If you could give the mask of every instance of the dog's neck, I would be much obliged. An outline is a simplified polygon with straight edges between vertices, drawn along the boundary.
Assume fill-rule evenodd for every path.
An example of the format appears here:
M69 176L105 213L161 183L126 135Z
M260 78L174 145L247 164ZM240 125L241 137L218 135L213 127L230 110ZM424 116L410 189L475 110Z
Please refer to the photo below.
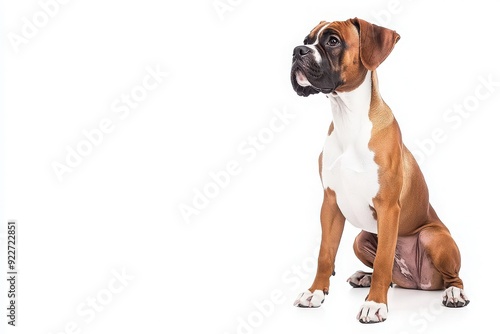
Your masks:
M351 91L347 92L337 92L329 94L328 96L332 104L332 110L334 113L335 118L335 111L339 109L345 110L347 112L357 112L360 110L367 111L370 103L372 92L372 72L368 70L363 81L359 86Z
M356 140L360 132L366 127L371 125L369 119L370 107L372 96L372 72L368 71L363 82L358 87L351 91L347 92L340 92L328 94L331 105L333 117L334 131L339 139L346 145Z
M347 92L340 92L332 93L327 95L331 103L334 127L334 131L336 131L338 136L342 136L342 141L347 144L356 140L357 136L362 129L367 126L372 126L378 129L382 128L394 120L394 117L390 109L384 102L379 93L377 76L375 71L368 71L363 81L358 87L351 91ZM384 106L384 108L379 107Z

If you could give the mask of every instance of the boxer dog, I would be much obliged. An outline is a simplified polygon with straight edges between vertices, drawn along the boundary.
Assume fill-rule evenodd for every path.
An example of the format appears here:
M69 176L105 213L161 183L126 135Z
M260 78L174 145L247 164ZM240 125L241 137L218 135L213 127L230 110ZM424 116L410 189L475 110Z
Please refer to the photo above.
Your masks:
M461 260L458 247L430 204L427 185L416 160L403 143L399 126L391 110L380 96L376 69L389 55L400 37L396 32L356 18L345 21L319 23L305 38L303 45L294 48L291 75L292 86L300 97L323 92L330 100L333 116L319 161L320 177L325 191L320 215L322 234L316 277L309 290L299 295L294 305L301 307L320 307L329 291L329 279L335 269L335 260L346 218L352 224L362 230L354 241L354 252L363 264L373 269L373 273L358 271L347 280L353 287L369 287L369 292L356 317L361 323L375 323L385 321L388 313L387 302L388 287L394 283L403 288L426 290L444 290L442 303L448 307L463 307L469 303L459 273Z

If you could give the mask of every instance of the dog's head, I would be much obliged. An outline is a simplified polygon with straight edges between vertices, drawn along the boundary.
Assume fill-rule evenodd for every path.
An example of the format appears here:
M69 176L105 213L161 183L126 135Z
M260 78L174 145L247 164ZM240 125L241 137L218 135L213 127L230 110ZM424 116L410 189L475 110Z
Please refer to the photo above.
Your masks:
M344 92L353 90L361 84L368 70L374 71L389 55L400 37L395 31L375 25L355 17L346 21L328 22L322 21L307 35L304 41L304 45L298 46L294 49L291 76L292 86L299 96L306 96L321 92L327 94L334 92Z

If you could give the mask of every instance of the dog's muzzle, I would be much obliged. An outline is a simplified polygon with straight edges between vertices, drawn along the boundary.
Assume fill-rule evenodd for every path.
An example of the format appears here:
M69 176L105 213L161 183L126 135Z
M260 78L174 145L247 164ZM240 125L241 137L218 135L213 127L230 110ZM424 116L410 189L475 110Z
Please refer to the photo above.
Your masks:
M307 46L296 46L293 51L291 77L292 86L299 96L307 96L313 94L321 93L330 94L334 89L332 88L321 88L313 83L320 81L323 74L323 72L320 66L316 61L313 50Z

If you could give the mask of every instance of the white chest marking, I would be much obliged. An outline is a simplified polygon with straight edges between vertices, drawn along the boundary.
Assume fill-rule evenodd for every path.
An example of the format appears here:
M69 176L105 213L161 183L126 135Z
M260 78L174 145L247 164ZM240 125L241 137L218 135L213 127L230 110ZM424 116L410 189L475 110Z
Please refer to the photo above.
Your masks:
M355 226L371 233L377 233L377 223L370 208L373 204L373 199L379 191L378 172L378 166L374 160L374 152L370 151L368 146L371 136L372 124L369 118L369 112L371 96L371 73L369 70L363 83L353 91L345 93L329 94L333 116L334 130L326 139L323 150L322 171L322 180L324 189L329 188L335 191L339 208L349 222Z

